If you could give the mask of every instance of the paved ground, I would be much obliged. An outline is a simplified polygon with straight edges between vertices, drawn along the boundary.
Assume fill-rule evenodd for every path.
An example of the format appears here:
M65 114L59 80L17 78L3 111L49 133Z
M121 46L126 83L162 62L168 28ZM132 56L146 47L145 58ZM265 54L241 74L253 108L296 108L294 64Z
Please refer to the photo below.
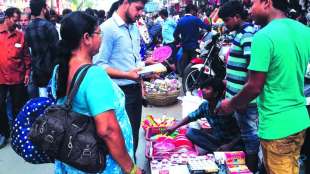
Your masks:
M53 164L32 165L26 162L13 151L11 147L8 145L0 150L0 174L53 174ZM173 117L177 118L181 118L182 111L180 103L171 106L161 107L156 107L148 106L147 108L143 108L143 116L144 118L147 114L151 114L155 116L160 116L164 114ZM140 128L140 138L139 142L138 151L136 155L137 161L138 166L148 171L148 162L145 157L145 148L144 131Z

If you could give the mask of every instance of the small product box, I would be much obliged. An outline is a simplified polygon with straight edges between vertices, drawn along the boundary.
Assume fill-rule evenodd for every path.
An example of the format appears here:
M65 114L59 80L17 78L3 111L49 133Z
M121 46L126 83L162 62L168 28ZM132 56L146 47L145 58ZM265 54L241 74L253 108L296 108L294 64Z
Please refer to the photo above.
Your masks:
M228 164L240 165L245 164L245 153L242 151L237 151L233 152L226 152L224 153L226 157L226 164L227 164L230 165Z
M195 158L194 158L188 161L188 167L191 174L201 174L210 173L214 173L218 172L219 168L218 167L215 163L214 161L208 159L204 156L200 156Z
M252 173L248 168L246 165L227 165L227 174L252 174Z
M154 73L162 73L167 71L167 69L163 64L159 63L158 63L156 64L155 64L143 67L141 71L138 71L138 73L141 77L145 77L150 75Z

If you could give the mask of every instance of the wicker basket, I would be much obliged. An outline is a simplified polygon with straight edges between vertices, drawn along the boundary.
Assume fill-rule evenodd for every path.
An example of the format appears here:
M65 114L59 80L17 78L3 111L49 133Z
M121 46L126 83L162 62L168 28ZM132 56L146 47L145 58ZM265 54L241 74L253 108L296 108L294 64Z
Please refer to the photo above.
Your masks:
M180 94L180 90L176 90L178 91L171 92L166 94L165 93L157 94L146 94L146 100L147 100L149 104L156 106L165 106L170 105L176 103L177 99L177 98Z

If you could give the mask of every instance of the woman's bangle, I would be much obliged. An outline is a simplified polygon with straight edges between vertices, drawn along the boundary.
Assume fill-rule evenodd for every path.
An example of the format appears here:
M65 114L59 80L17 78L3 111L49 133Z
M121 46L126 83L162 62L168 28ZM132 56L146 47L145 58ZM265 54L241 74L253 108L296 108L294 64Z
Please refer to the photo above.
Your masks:
M131 169L129 174L136 174L136 173L138 170L137 164L136 166L134 163Z

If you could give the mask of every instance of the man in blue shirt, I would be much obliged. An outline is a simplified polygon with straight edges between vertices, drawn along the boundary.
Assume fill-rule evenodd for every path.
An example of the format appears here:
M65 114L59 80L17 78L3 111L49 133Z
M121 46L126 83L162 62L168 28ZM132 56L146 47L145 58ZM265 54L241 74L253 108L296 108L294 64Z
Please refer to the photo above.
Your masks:
M159 12L159 16L164 20L162 27L162 32L163 44L170 47L173 51L172 55L171 56L168 61L170 64L174 64L176 63L175 60L176 48L174 42L174 37L173 35L177 25L175 21L171 18L168 17L168 11L165 9L164 9Z
M186 13L184 17L181 18L177 25L176 29L174 33L174 38L179 41L179 35L181 35L181 43L183 50L183 54L180 66L181 70L181 74L189 63L192 57L195 56L195 49L199 47L198 41L200 36L199 28L209 30L211 30L211 27L203 23L203 21L196 16L198 11L197 7L191 4L188 4L185 9Z
M164 9L159 12L160 17L164 20L162 27L162 30L163 44L167 44L165 45L172 44L174 41L174 37L173 35L177 25L175 21L172 19L168 17L168 11L165 9Z
M126 110L130 119L133 132L134 144L134 150L136 151L138 145L139 131L141 119L142 105L142 99L141 86L139 82L139 78L138 71L142 64L139 52L140 52L140 37L138 29L135 22L142 13L147 0L120 0L118 9L111 18L110 18L101 25L102 37L101 47L98 54L94 57L93 61L94 63L102 66L107 72L114 82L118 84L125 94L126 100Z

